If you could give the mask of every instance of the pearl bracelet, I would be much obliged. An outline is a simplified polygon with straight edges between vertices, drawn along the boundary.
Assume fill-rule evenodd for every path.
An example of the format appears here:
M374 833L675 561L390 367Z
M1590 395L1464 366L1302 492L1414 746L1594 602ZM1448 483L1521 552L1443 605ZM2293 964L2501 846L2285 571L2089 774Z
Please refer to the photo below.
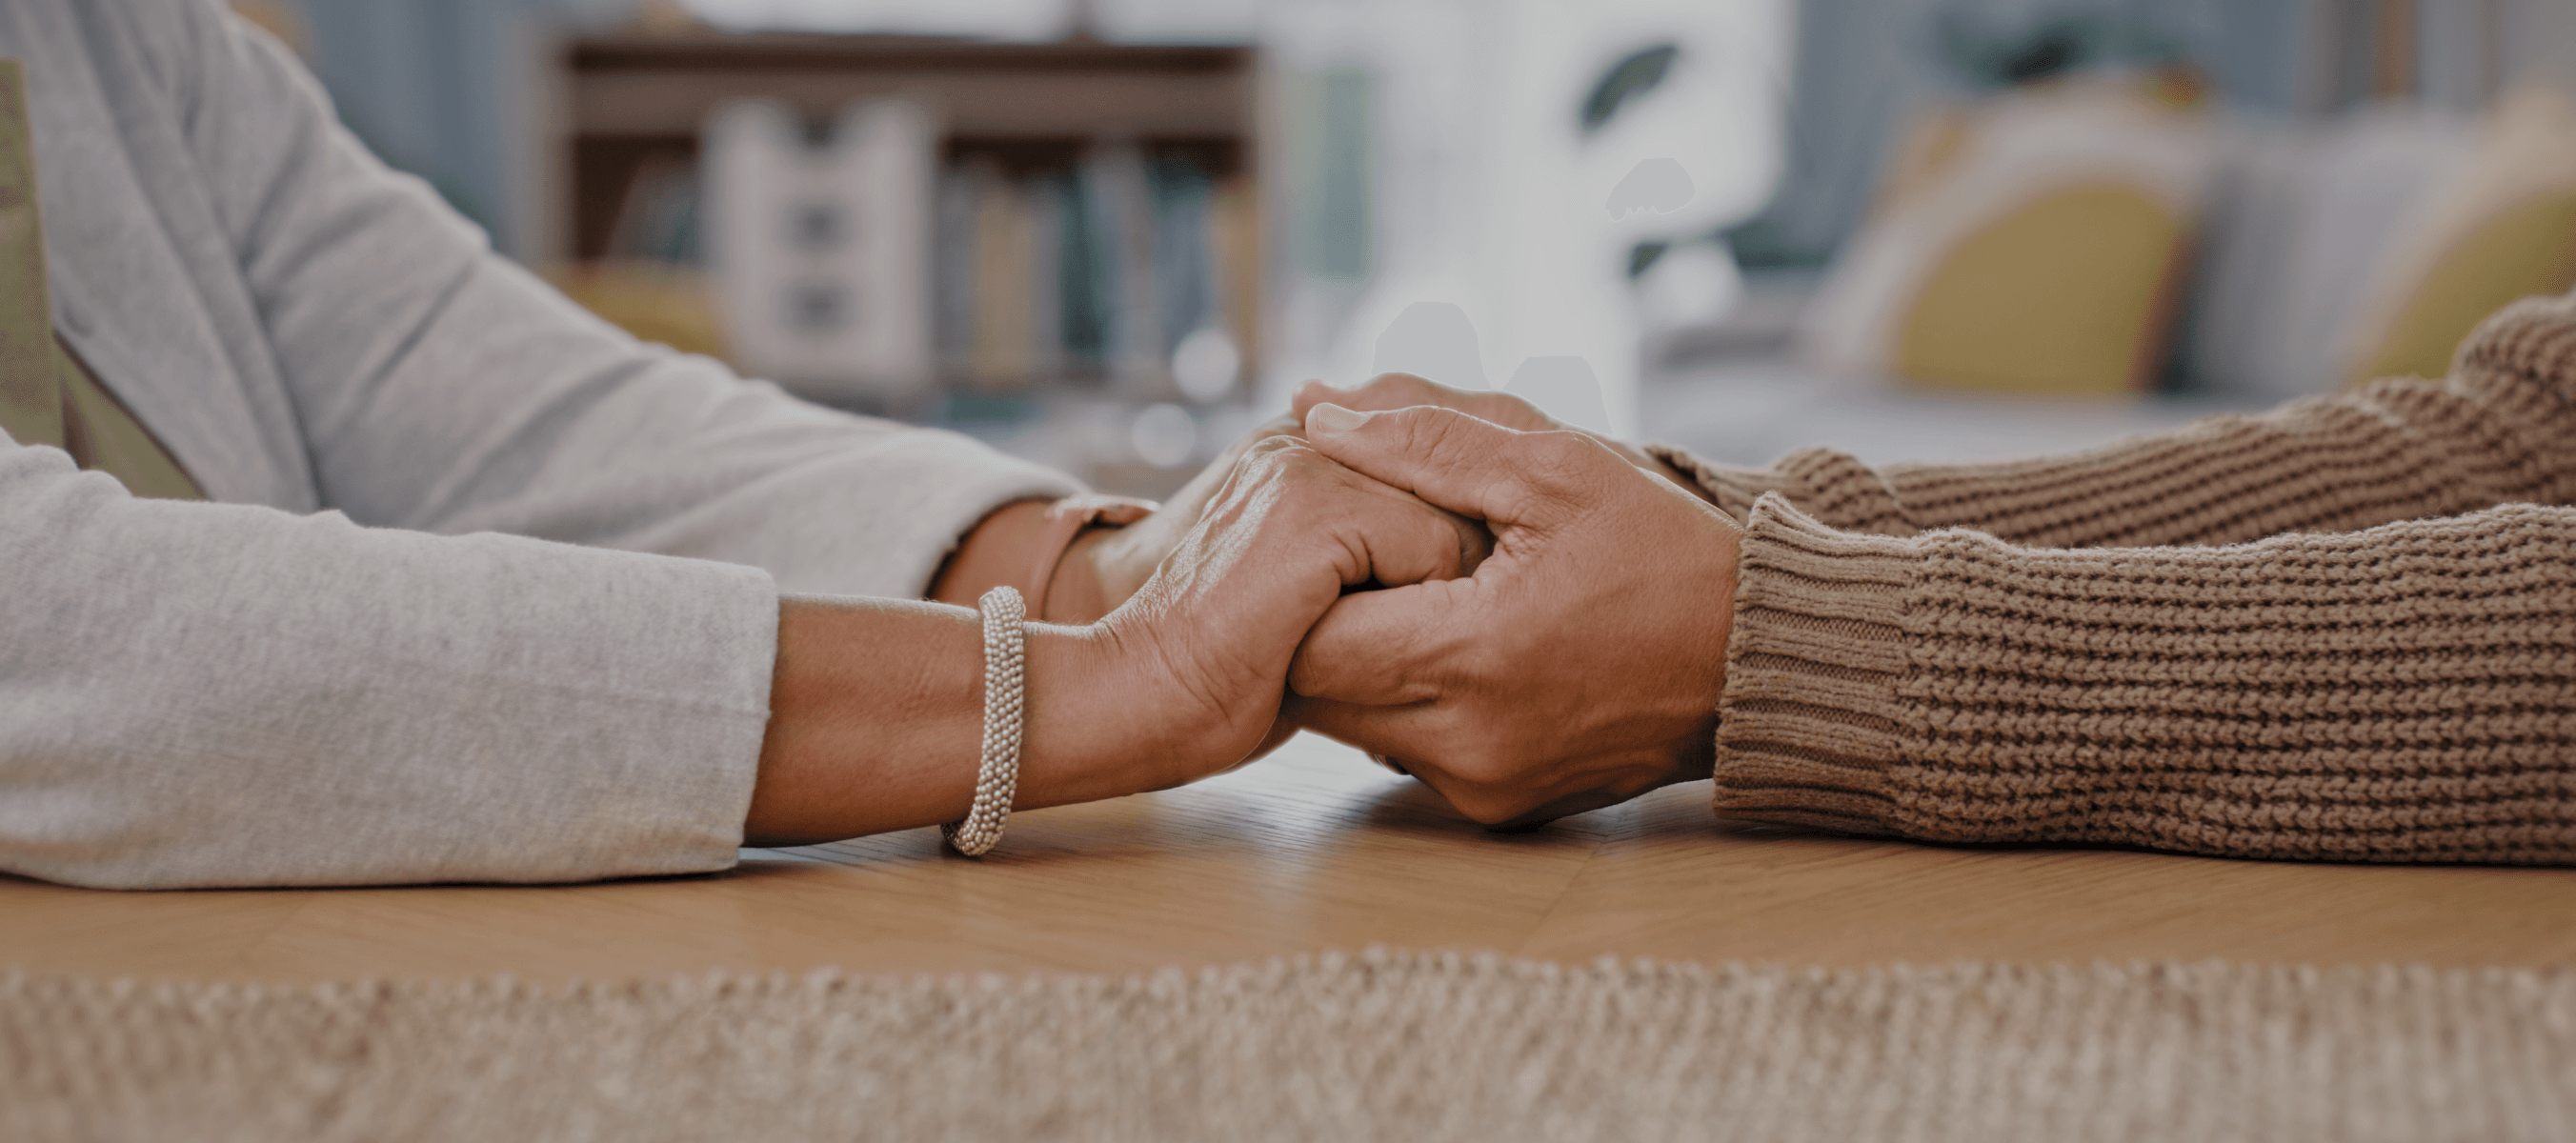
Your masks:
M984 725L980 763L972 805L965 819L940 826L946 842L963 855L982 856L998 843L1015 797L1024 726L1025 601L1015 588L1006 585L993 588L980 599L985 666L984 685Z

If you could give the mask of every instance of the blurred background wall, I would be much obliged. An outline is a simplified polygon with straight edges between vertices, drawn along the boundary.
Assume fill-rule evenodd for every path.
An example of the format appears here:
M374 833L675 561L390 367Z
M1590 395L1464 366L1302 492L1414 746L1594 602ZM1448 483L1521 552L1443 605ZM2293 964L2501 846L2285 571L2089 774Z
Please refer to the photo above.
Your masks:
M2436 305L2576 279L2576 204L2576 179L2541 154L2576 136L2560 99L2576 58L2576 6L2550 0L1608 0L245 0L236 8L295 44L363 140L489 229L497 245L637 331L774 375L824 400L964 428L1126 489L1163 488L1310 375L1352 382L1381 367L1524 392L1564 417L1752 461L1822 439L1874 457L1961 458L2063 447L2344 383L2355 368L2423 368L2467 320ZM902 162L835 116L889 98L921 109L929 175L872 197L832 197ZM722 154L787 156L716 169L717 110L764 98L785 111L777 142L729 143ZM784 343L834 335L880 365L793 377ZM914 274L921 316L892 319L868 273ZM756 200L777 214L727 243L701 241Z

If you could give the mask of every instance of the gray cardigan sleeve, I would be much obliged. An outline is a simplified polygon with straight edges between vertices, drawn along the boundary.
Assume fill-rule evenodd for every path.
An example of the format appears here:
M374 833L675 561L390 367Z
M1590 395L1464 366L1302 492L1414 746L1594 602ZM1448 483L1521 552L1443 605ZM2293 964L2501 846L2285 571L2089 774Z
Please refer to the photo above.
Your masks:
M720 869L732 862L766 720L776 598L768 575L754 568L582 548L502 535L447 537L358 526L335 512L299 516L264 507L139 500L108 476L78 472L58 449L0 447L0 823L0 868L70 884L131 888L448 881L551 881Z
M563 880L715 870L733 862L766 721L778 590L916 596L956 537L997 504L1073 490L1069 481L954 437L818 410L701 360L642 345L593 320L502 259L418 182L386 171L348 136L295 62L208 3L145 0L83 15L95 26L120 21L162 87L173 123L136 125L125 146L183 146L196 185L163 201L205 205L201 215L138 219L190 242L228 245L292 405L323 513L136 500L108 477L76 472L61 452L0 441L0 869L69 883L121 887Z
M259 309L303 428L323 501L361 523L447 533L492 530L592 545L753 564L772 571L784 591L918 597L955 539L987 512L1014 499L1063 496L1079 489L1058 473L1004 457L964 437L840 413L794 400L766 382L743 382L717 363L642 344L592 317L506 259L419 181L387 171L340 127L306 73L272 42L216 13L196 35L203 44L169 65L191 148Z

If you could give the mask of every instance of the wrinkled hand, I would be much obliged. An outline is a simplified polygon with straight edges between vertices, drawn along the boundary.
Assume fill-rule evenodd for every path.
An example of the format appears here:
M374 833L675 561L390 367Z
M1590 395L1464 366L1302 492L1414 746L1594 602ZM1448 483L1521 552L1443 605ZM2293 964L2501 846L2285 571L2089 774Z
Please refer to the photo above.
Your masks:
M1565 431L1579 433L1598 442L1634 466L1662 477L1705 500L1696 482L1658 458L1629 443L1558 422L1519 396L1496 390L1474 391L1451 388L1411 374L1386 372L1353 389L1339 389L1316 380L1306 383L1292 398L1292 412L1300 424L1314 406L1327 403L1362 412L1385 411L1427 405L1455 410L1497 425L1521 431Z
M1231 445L1180 490L1161 504L1128 500L1128 507L1103 515L1103 525L1084 529L1060 554L1048 587L1048 600L1030 603L1049 621L1080 624L1097 621L1130 598L1192 530L1241 460L1259 443L1274 436L1296 436L1301 430L1297 419L1284 416L1263 423ZM950 584L943 580L933 585L932 598L969 604L986 585L982 582ZM1043 506L1029 502L1031 529ZM1018 575L1021 567L1012 565L1007 574ZM1097 500L1118 501L1116 497L1093 497Z
M1287 737L1295 727L1278 719L1292 658L1307 632L1351 586L1408 585L1465 574L1483 554L1483 529L1333 462L1294 436L1273 436L1253 442L1204 497L1195 521L1131 599L1089 628L1053 628L1030 645L1030 678L1066 681L1032 688L1028 764L1071 777L1053 787L1063 800L1085 800L1180 784L1238 765Z
M1068 550L1058 572L1073 591L1091 593L1087 617L1104 615L1125 602L1150 579L1159 565L1188 536L1223 489L1241 461L1264 441L1280 436L1296 437L1301 431L1299 420L1283 416L1267 421L1238 440L1145 518L1125 527L1088 529Z
M926 595L936 601L972 606L988 588L1003 583L1029 588L1036 559L1053 558L1042 599L1028 599L1033 619L1083 625L1098 620L1129 599L1153 574L1160 562L1187 536L1240 461L1260 440L1301 431L1296 420L1282 416L1264 424L1237 441L1164 504L1097 495L1076 498L1099 511L1097 523L1064 542L1051 519L1058 511L1077 507L1073 502L1022 501L1000 507L979 521L935 574Z
M1124 605L1097 621L1029 623L1025 647L1023 744L1014 806L1023 809L1125 795L1205 777L1254 757L1295 729L1278 718L1292 657L1311 627L1352 585L1406 585L1470 570L1484 550L1484 529L1334 463L1291 436L1253 444L1199 499L1194 523L1169 542L1169 555ZM967 812L982 739L985 666L980 619L959 607L880 599L782 597L768 726L744 831L754 844L797 844L956 820Z
M1668 481L1648 475L1589 435L1566 431L1518 431L1446 408L1421 405L1368 414L1305 401L1307 437L1316 453L1429 502L1488 522L1496 548L1470 575L1343 597L1306 638L1291 672L1290 718L1325 735L1387 757L1431 785L1465 815L1488 824L1528 824L1625 800L1657 786L1710 774L1740 532L1723 513Z

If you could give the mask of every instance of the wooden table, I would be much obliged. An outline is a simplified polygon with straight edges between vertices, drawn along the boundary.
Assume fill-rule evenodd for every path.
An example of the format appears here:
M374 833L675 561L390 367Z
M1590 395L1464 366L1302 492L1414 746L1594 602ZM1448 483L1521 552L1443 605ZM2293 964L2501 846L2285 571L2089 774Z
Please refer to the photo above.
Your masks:
M1001 849L980 863L941 853L928 829L755 858L729 874L563 887L444 887L110 894L0 877L0 968L182 979L462 978L506 972L533 981L834 966L858 972L1117 971L1223 963L1334 947L1471 948L1577 963L1605 956L1839 966L1906 961L2151 959L2528 965L2576 959L2576 870L2377 867L2232 861L2103 849L1953 848L1847 838L1714 820L1704 784L1675 788L1526 834L1494 835L1456 817L1437 798L1340 747L1305 737L1256 767L1183 790L1016 816Z

